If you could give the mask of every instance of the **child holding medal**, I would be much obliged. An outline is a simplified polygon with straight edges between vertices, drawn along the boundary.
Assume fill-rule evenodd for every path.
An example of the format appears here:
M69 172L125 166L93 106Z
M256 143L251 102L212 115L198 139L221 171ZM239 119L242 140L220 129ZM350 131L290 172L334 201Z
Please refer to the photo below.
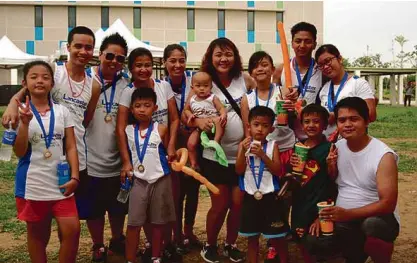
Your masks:
M278 256L275 256L275 251L286 258L287 251L285 237L289 229L285 219L285 210L276 198L276 193L279 189L279 183L278 176L281 170L280 156L278 147L274 140L267 141L266 138L269 133L273 131L273 123L275 119L275 114L270 108L263 106L256 106L250 110L248 119L249 124L247 128L249 131L249 136L240 143L236 163L236 174L243 174L240 178L240 187L245 193L242 208L240 227L239 234L248 238L248 247L247 258L248 262L254 263L258 263L259 236L260 234L269 239L274 258L267 258L265 262L280 262Z
M169 136L167 126L153 122L152 115L157 109L157 97L153 89L148 88L134 89L131 100L131 111L135 124L127 126L125 130L127 137L128 149L131 153L133 172L134 177L122 175L122 181L127 180L133 180L131 189L128 215L126 247L126 260L129 262L135 262L139 239L139 232L141 227L148 223L152 224L152 263L160 263L162 247L163 231L167 224L176 221L174 203L172 196L171 178L169 177L170 171L168 164L166 149L168 145Z
M73 194L79 183L78 157L74 132L74 123L67 108L61 105L53 103L50 97L50 92L54 84L53 71L50 65L42 61L35 61L25 64L23 69L24 77L21 85L28 90L30 95L26 97L26 104L19 104L19 124L14 149L15 154L19 159L16 175L15 191L18 219L26 222L27 228L27 241L30 258L32 262L47 262L46 247L50 238L52 217L56 219L60 232L60 243L59 262L75 262L79 243L80 226L75 201ZM65 159L69 162L70 170L70 177L66 183L59 185L58 164ZM62 155L65 147L66 158Z

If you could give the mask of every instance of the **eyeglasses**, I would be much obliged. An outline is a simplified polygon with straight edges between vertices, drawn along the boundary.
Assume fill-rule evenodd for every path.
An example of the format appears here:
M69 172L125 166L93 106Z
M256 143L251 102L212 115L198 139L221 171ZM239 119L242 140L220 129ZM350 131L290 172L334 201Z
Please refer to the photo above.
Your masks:
M116 55L113 53L102 52L105 54L105 59L109 61L111 61L116 58L116 61L119 63L124 63L126 58L125 56L121 55Z
M335 55L334 57L330 57L325 59L322 63L317 63L317 67L321 70L324 69L325 66L330 66L331 64L333 59L337 58Z

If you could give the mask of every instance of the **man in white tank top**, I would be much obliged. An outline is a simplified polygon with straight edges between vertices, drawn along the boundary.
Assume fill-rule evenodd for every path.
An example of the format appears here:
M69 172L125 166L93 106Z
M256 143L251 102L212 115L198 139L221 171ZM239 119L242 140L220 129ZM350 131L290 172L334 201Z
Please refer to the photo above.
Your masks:
M314 60L312 54L317 45L317 30L314 25L304 22L300 22L293 26L291 30L292 40L291 44L296 58L291 59L290 67L291 69L291 78L294 89L293 99L295 103L299 99L305 100L307 105L316 102L316 98L322 86L322 72L317 68ZM283 68L283 63L278 65L273 76L273 82L283 86L285 86L285 72ZM302 130L300 122L294 119L294 130L298 139L306 139L307 137Z
M366 131L369 123L369 113L367 105L363 99L356 97L349 97L340 101L335 108L335 115L339 132L344 139L338 141L336 145L337 149L331 151L327 159L329 171L336 171L339 194L336 201L336 206L323 209L320 213L320 218L335 221L335 240L348 262L365 262L369 255L375 263L390 262L393 249L393 242L399 234L399 219L397 207L398 185L398 176L397 165L398 157L396 153L381 141L368 135Z

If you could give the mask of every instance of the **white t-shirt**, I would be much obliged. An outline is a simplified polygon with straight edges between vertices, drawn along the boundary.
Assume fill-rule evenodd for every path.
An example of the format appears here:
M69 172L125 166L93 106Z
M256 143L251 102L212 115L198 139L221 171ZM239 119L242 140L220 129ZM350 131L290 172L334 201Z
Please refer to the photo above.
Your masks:
M173 90L173 94L174 94L178 110L180 111L181 108L184 108L186 102L188 97L188 95L191 89L191 84L192 76L194 73L190 71L185 71L184 74L184 78L185 82L183 83L185 88L184 91L182 89L181 92L177 93ZM168 78L167 77L167 81L171 86L172 89L172 85ZM184 94L184 98L182 100L182 98Z
M240 184L241 190L251 195L253 195L258 189L256 183L260 179L259 178L260 158L254 156L254 166L255 178L249 165L249 157L246 157L247 161L246 170L244 176L240 176ZM264 167L262 179L261 181L259 191L264 194L272 193L279 190L279 183L277 177L271 174L271 173L265 164ZM272 160L273 158L273 154L275 141L267 141L266 152L267 156ZM256 177L256 182L255 181Z
M337 99L336 103L345 98L350 97L358 97L364 99L374 99L374 91L366 80L355 76L353 76L347 80L342 89ZM319 95L320 97L321 105L329 111L328 104L329 93L330 85L331 81L328 81L323 87ZM329 125L327 129L323 133L328 137L336 128L336 124L332 125ZM334 85L334 95L338 92L340 85Z
M273 140L277 141L280 152L282 152L292 148L295 143L295 136L293 130L287 126L283 127L277 125L276 118L274 122L274 127L275 127L274 131L267 136L267 140ZM281 98L280 91L280 86L274 86L274 89L268 104L266 100L258 99L260 106L267 106L275 112L276 102L277 98ZM256 106L256 94L255 90L250 93L245 95L248 101L249 110Z
M154 90L157 96L157 104L158 108L156 112L153 113L152 120L164 125L169 126L168 113L168 100L175 96L172 90L171 86L168 82L159 80L152 79L154 82ZM122 93L121 98L119 104L126 107L130 108L131 101L131 97L133 93L135 88L133 85L129 85Z
M92 88L93 78L91 72L91 68L86 69L85 77L84 81L78 82L73 81L69 76L65 64L61 62L57 63L56 64L54 76L55 85L51 92L52 97L54 101L64 106L68 109L75 124L74 128L77 145L79 161L79 170L81 171L86 169L86 147L84 139L85 134L85 130L83 123L86 110L92 95Z
M49 150L53 155L47 159L44 158L44 152L46 148L45 142L41 128L34 116L29 125L29 131L28 135L29 141L27 152L19 161L16 172L15 196L30 200L48 201L49 200L59 200L67 198L60 191L58 183L57 166L63 153L63 141L65 134L65 128L74 127L74 123L71 117L69 110L64 106L57 104L53 104L54 114L55 118L54 135ZM41 116L42 121L46 134L49 135L49 128L51 113L49 110L45 116Z
M120 174L121 163L120 154L116 141L116 136L115 132L117 112L121 95L123 91L129 83L129 77L123 73L121 78L117 82L115 88L114 99L111 108L110 115L112 118L112 122L105 122L105 117L107 114L105 104L105 99L104 92L101 92L98 103L93 118L86 129L86 139L88 158L87 166L88 168L88 174L91 176L104 178L107 177L119 176ZM107 98L107 102L110 103L111 92L112 88L110 87L105 92ZM96 74L94 74L94 79L99 83L101 83L100 77Z
M158 131L158 124L159 123L155 122L151 133L142 164L145 168L145 170L142 174L138 170L138 166L142 163L140 163L135 143L135 125L128 125L125 130L127 136L129 149L131 153L132 159L132 163L134 170L134 176L143 180L147 181L149 183L153 183L163 176L168 175L170 171L167 158L166 159L167 154L161 138ZM139 147L141 152L145 138L141 138L141 133L144 137L148 129L142 131L138 131Z
M311 104L316 102L316 99L322 85L322 72L316 67L314 67L313 72L307 86L306 91L304 99L300 93L299 98L306 100L307 105ZM296 137L300 140L308 139L306 135L302 129L302 126L300 122L296 120L294 124L294 130ZM299 88L298 80L295 68L295 58L293 58L290 63L291 73L291 78L293 86ZM281 82L282 86L285 86L285 69L283 69L281 76ZM300 73L301 81L305 76L305 74Z
M197 118L201 118L214 117L218 116L218 112L215 106L213 101L216 95L212 94L209 97L203 100L196 100L198 99L197 95L193 95L190 100L190 105L191 111Z
M229 163L235 164L238 149L238 145L244 136L242 120L232 107L228 100L213 81L212 93L217 96L226 109L227 115L227 122L224 134L221 141L221 145L225 153ZM240 76L240 77L233 79L230 85L227 90L239 106L243 96L247 91L243 75ZM203 150L203 158L210 160L215 161L214 156L214 150L209 148Z
M358 152L352 152L348 147L346 139L339 140L336 144L338 151L338 175L336 182L338 185L338 195L336 205L346 209L359 208L370 204L379 201L379 197L378 192L376 178L378 167L383 156L388 153L392 153L398 163L398 155L384 143L376 138L372 138L368 145L362 150ZM399 223L399 215L396 207L394 214Z

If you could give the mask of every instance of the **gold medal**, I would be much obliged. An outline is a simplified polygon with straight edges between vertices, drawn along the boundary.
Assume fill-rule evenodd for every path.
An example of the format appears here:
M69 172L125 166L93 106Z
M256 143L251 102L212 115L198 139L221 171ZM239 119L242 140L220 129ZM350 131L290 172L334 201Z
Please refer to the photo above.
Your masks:
M263 198L263 194L259 191L256 191L254 194L254 198L257 200L261 200Z
M48 150L50 149L45 149L44 153L43 154L45 159L49 159L52 155L52 153Z
M141 173L144 173L145 172L145 168L141 163L138 167L138 171Z
M108 123L112 121L112 116L109 114L107 114L104 119L106 123Z

